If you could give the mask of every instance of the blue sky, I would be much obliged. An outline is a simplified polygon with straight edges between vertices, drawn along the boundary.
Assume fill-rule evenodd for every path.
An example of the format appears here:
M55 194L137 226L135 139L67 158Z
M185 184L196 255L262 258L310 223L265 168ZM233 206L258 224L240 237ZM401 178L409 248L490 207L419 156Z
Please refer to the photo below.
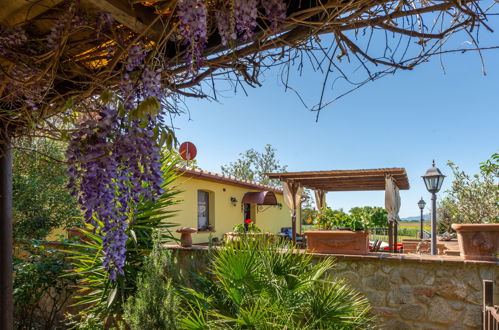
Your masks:
M441 67L439 58L435 57L411 71L402 71L369 84L334 103L322 111L317 123L314 114L306 110L294 93L285 90L279 80L279 69L274 69L265 73L260 88L247 87L248 97L240 90L235 94L229 91L223 93L218 102L203 100L186 100L190 115L183 115L175 119L178 141L192 141L198 148L198 165L205 170L220 172L220 166L238 158L238 154L250 148L261 150L269 143L277 149L277 155L282 164L288 164L288 171L406 167L411 186L410 190L401 192L402 205L400 215L404 217L419 215L417 203L422 195L429 205L430 197L421 178L434 158L438 166L448 177L444 183L443 191L448 188L452 180L450 169L445 165L450 159L467 172L477 173L479 164L499 149L499 50L484 53L487 76L482 74L480 58L474 53L444 55L445 74ZM327 198L328 204L334 208L349 209L354 206L373 205L384 206L384 191L369 192L329 192ZM293 84L308 102L318 101L323 75L309 70L301 77L294 77ZM483 37L482 42L491 44L498 39L497 33ZM458 44L466 40L463 35L452 41ZM499 24L491 25L499 31Z

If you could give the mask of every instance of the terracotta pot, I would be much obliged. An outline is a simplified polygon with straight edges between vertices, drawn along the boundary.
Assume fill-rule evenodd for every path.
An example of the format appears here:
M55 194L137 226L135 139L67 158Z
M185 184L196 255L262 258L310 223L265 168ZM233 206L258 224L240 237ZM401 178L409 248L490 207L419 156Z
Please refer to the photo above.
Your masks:
M499 224L452 224L452 228L458 233L458 241L461 255L465 260L471 260L496 261L499 250Z
M177 233L181 233L180 242L180 246L185 247L191 247L192 245L192 238L191 234L196 232L198 231L194 228L188 228L184 227L176 230Z
M307 238L307 252L325 253L348 254L363 255L369 253L369 231L330 230L313 230L304 232Z

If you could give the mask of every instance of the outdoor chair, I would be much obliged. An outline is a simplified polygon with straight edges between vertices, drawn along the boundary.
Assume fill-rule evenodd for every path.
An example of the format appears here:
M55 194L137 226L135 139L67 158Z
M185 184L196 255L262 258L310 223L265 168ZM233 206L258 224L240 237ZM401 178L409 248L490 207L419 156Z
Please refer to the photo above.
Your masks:
M278 236L282 237L287 240L292 240L292 228L290 227L282 227L281 230L281 232L277 234ZM298 233L296 235L297 245L302 246L303 246L304 242L304 236Z
M380 247L382 242L381 240L375 240L370 250L370 252L379 252Z

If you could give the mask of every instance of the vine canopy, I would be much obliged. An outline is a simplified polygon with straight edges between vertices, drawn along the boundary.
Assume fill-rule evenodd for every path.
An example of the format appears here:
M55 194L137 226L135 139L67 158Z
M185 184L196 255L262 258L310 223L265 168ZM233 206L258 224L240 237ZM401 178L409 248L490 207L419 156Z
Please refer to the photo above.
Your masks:
M59 135L54 130L55 123L81 119L75 112L95 113L95 109L88 106L88 100L108 90L118 93L121 103L136 101L136 96L124 95L123 84L153 84L158 87L153 96L158 96L165 112L178 113L178 97L216 97L216 81L223 79L239 84L259 85L259 74L269 66L283 65L283 83L287 83L287 69L296 62L301 68L306 57L314 69L322 71L327 80L333 71L351 84L353 89L383 75L401 69L408 70L425 61L432 55L443 52L445 42L458 31L468 34L470 40L475 41L481 26L487 29L487 15L494 3L475 0L433 0L417 1L395 0L298 0L183 0L153 1L123 0L42 0L36 1L13 0L4 2L0 15L0 121L13 132L26 135L34 128L43 128L53 135ZM353 64L365 72L365 79L353 82L343 68ZM310 110L318 111L328 103L322 100ZM370 44L376 34L381 34L375 45ZM129 69L143 60L145 64Z

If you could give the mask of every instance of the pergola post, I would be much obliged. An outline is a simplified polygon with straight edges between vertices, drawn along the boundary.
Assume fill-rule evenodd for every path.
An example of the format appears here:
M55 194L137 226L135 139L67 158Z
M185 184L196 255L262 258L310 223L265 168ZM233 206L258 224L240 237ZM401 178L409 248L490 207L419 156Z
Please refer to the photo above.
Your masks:
M12 200L12 166L10 140L8 141L6 132L1 132L0 149L0 329L5 330L9 330L13 329L13 277L12 273L13 261L12 252L13 254Z

